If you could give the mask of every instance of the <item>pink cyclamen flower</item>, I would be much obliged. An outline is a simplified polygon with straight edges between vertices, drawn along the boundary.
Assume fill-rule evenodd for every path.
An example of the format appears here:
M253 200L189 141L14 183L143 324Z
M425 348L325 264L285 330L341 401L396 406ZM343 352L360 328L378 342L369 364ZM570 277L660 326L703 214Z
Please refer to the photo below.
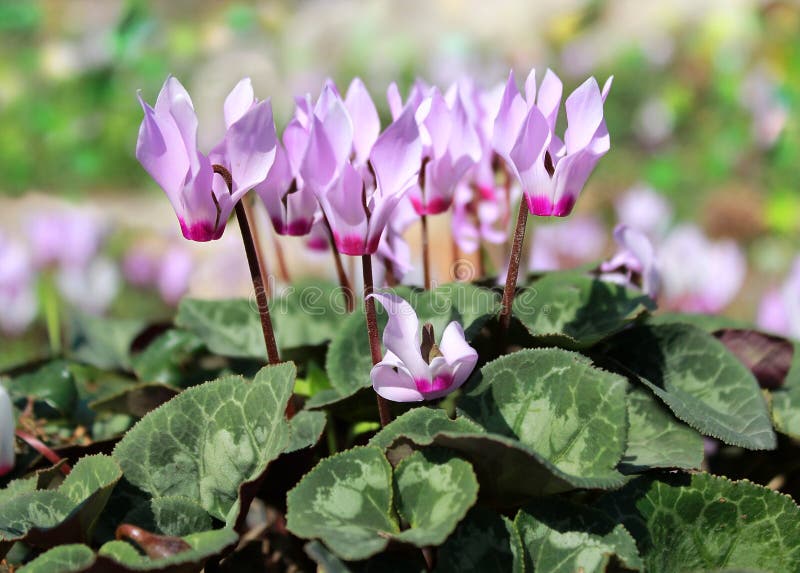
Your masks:
M30 256L20 244L11 241L0 234L0 331L9 335L22 334L36 317L38 304L35 292L34 270Z
M635 186L628 190L617 199L614 205L619 222L628 226L642 231L652 239L663 236L670 223L673 213L672 207L665 197L649 187L643 186Z
M477 352L466 342L462 326L453 320L445 329L440 343L436 345L432 326L428 323L423 327L421 342L419 320L413 308L399 296L391 294L373 294L374 298L385 308L389 315L388 323L383 333L383 343L387 350L382 360L371 369L372 386L379 395L389 400L400 402L410 402L440 398L461 386L474 369L478 358Z
M746 258L734 240L711 241L695 226L687 224L674 228L659 247L659 259L662 278L662 306L667 309L685 312L708 313L717 313L727 306L733 299L743 284L746 273Z
M15 442L15 422L10 398L5 388L0 384L0 476L6 475L14 468L15 462L15 452L14 448Z
M375 253L392 211L417 179L421 158L421 144L413 108L409 107L371 144L367 138L361 139L356 113L351 113L332 88L326 87L314 111L310 138L301 171L304 181L313 190L332 229L337 250L344 254L357 256Z
M758 308L757 324L761 329L781 335L800 339L800 256L794 260L791 269L783 284L779 287L768 290L763 297Z
M419 215L433 215L442 213L449 209L452 204L456 186L465 174L481 157L481 143L478 133L471 123L466 107L459 89L450 93L450 103L434 88L430 93L419 105L415 114L423 144L422 169L419 184L413 187L409 192L410 201Z
M614 230L614 238L621 249L608 261L604 262L600 265L600 278L605 281L623 285L636 287L653 299L657 298L661 289L661 277L654 248L646 234L639 230L620 223Z
M581 191L599 159L610 149L610 139L603 116L603 104L610 89L612 78L608 80L601 91L595 79L590 77L566 99L567 128L562 142L555 132L562 91L562 83L552 71L548 70L537 92L535 70L531 70L525 85L526 98L522 97L515 83L513 72L510 74L494 125L493 146L521 185L532 214L542 216L566 216L570 214Z
M606 243L606 230L601 222L595 217L588 215L576 215L568 219L534 226L529 265L529 271L548 271L571 268L597 260L603 255Z
M115 263L107 257L97 257L85 267L64 267L59 269L56 275L56 283L60 293L65 300L86 313L97 315L104 314L113 302L120 289L120 273Z
M265 179L275 157L276 138L270 101L256 102L249 79L241 80L226 99L224 107L226 133L223 139L207 157L197 149L198 120L189 94L176 78L169 76L165 82L153 108L138 95L145 114L139 132L136 150L137 159L168 196L178 218L184 238L197 241L207 241L219 238L235 205L247 191ZM213 172L213 163L219 163L231 173L234 187L229 191L222 177Z
M47 211L34 214L26 221L26 230L35 264L40 268L52 265L79 267L84 267L93 259L100 249L107 230L94 215L80 209L65 209L58 211Z

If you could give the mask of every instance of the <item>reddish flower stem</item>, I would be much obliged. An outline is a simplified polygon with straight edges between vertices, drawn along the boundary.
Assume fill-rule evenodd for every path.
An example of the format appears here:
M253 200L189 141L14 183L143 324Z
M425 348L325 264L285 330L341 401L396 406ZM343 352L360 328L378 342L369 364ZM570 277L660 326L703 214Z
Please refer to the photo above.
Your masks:
M382 357L377 321L375 302L370 296L374 291L372 264L371 259L371 255L365 253L362 257L364 291L363 289L368 334L372 361L374 365L381 361ZM391 416L388 402L381 395L376 394L377 402L381 425L384 427L391 422Z
M46 459L55 465L62 461L62 458L49 447L33 435L18 429L14 431L17 437L25 442L32 448L42 455ZM71 467L66 462L60 466L61 472L65 475L69 475L71 471Z
M422 253L424 276L424 287L426 291L431 289L430 258L429 257L429 239L427 215L422 213L421 218L421 235Z
M242 202L248 220L252 221L251 229L261 277L266 293L267 299L271 298L271 294L269 276L269 269L267 265L267 261L263 253L258 228L257 220L254 215L252 203L243 199Z
M502 299L502 306L499 319L502 336L506 334L510 326L512 307L519 271L520 261L527 221L528 208L524 197L520 203L510 258L505 286Z
M269 364L277 364L281 362L276 342L268 305L267 293L264 283L258 257L248 219L245 209L241 201L236 204L235 210L243 241L262 325L262 331L267 352ZM228 188L232 193L232 176L226 168L220 165L213 165L214 172L222 176Z
M341 256L336 246L333 231L327 218L323 214L323 219L329 238L331 249L333 253L336 270L341 288L344 292L346 303L348 313L352 313L355 309L355 296L347 274L344 268Z

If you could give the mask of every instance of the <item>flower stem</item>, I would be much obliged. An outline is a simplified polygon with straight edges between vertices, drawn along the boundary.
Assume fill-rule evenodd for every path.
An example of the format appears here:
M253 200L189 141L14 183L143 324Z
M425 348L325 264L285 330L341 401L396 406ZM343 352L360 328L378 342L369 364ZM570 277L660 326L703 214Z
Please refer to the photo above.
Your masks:
M336 270L341 288L344 292L348 313L352 313L355 308L355 296L347 274L344 268L340 254L336 245L332 229L327 218L323 214L323 219L329 238L331 249L333 253Z
M269 310L267 295L252 234L245 209L241 201L236 204L235 210L243 241L262 325L262 328L269 364L277 364L281 362L278 351ZM213 165L214 172L222 176L230 192L232 190L232 178L230 172L224 167L220 165Z
M501 331L501 336L506 334L510 326L513 301L518 278L521 254L525 234L528 212L528 208L526 202L523 197L520 203L510 258L505 286L502 299L502 307L499 319Z
M242 201L247 219L252 222L251 230L262 281L265 289L267 298L271 298L270 282L269 278L270 274L266 259L263 253L258 228L257 220L254 215L252 202L247 201L245 196Z
M40 454L46 459L55 465L62 461L62 458L49 447L33 435L21 430L15 430L15 435L26 443ZM63 463L60 467L61 472L65 475L69 475L71 471L71 467L67 463Z
M367 325L372 361L374 365L381 361L382 356L379 337L375 301L370 296L374 291L372 264L371 259L371 255L365 253L362 257L364 291L363 289ZM377 402L381 425L384 427L391 421L391 416L388 403L384 398L376 394Z
M427 218L427 214L421 214L421 231L422 253L424 276L424 286L425 290L431 290L430 262L429 253L429 240Z
M280 242L280 237L276 234L273 235L275 252L278 265L278 272L281 279L287 285L291 284L291 279L284 253L283 248Z

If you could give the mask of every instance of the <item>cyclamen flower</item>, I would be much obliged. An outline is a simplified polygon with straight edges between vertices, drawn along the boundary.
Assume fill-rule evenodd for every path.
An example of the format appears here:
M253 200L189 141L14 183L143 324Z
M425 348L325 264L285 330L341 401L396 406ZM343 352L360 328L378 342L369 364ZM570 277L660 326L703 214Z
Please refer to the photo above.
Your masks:
M477 352L466 342L461 325L454 321L446 327L438 347L435 342L433 327L429 324L423 325L421 342L419 320L413 308L399 296L391 294L373 294L374 298L385 308L389 315L388 323L383 333L383 343L387 350L382 360L371 369L372 386L379 395L389 400L400 402L411 402L440 398L461 386L474 369L478 358Z
M600 278L605 281L635 287L654 299L658 297L661 287L661 279L654 248L647 235L636 229L620 223L614 230L614 238L621 249L609 260L600 265Z
M410 187L415 183L419 170L422 150L413 108L409 107L376 139L372 141L373 128L367 131L363 106L355 106L351 112L332 88L326 87L314 111L310 138L301 170L302 179L313 190L332 229L336 246L340 253L356 256L375 253L391 213Z
M667 200L660 194L648 187L637 186L628 190L615 201L615 208L619 222L628 226L642 231L652 239L662 236L669 225L672 218L672 208Z
M800 256L793 263L790 271L784 283L778 288L771 289L764 295L758 308L757 323L760 328L773 333L800 339Z
M6 475L14 468L15 462L15 452L14 448L15 436L15 422L10 398L5 388L0 384L0 476Z
M26 229L36 267L42 268L50 265L84 267L93 259L100 249L106 230L96 217L89 213L78 209L66 209L61 211L41 212L31 216L26 223Z
M494 125L493 146L521 185L531 213L542 216L566 216L570 214L580 193L597 162L610 149L610 139L603 116L603 104L610 89L612 78L608 80L601 91L595 79L590 77L566 99L567 127L563 141L555 134L555 130L562 92L562 83L552 71L548 70L537 92L535 70L532 70L525 84L526 98L521 97L511 72Z
M6 239L0 234L0 310L0 330L9 335L20 334L32 323L36 316L38 304L34 288L34 271L32 263L28 254L22 246Z
M275 158L276 138L270 101L256 102L249 78L240 81L225 100L224 114L227 131L223 139L207 157L197 150L197 136L198 122L190 96L177 79L170 76L163 85L154 108L138 97L144 111L136 148L136 156L140 163L166 193L178 217L184 238L197 241L215 240L221 236L233 208L248 190L264 180ZM232 174L233 186L229 191L223 178L212 171L215 163L223 166Z
M434 215L447 211L452 204L456 186L465 174L481 157L481 144L478 134L472 125L460 93L457 89L452 94L449 104L435 87L420 104L415 114L423 144L422 169L419 185L414 186L409 193L409 198L418 215Z
M112 303L120 288L120 274L118 268L111 259L104 257L97 257L85 267L64 267L58 270L56 277L56 281L59 291L66 301L85 312L96 315L103 314Z
M595 261L603 255L606 242L606 231L602 223L596 218L586 215L577 215L568 219L534 227L529 264L529 271L548 271L571 268L590 262Z

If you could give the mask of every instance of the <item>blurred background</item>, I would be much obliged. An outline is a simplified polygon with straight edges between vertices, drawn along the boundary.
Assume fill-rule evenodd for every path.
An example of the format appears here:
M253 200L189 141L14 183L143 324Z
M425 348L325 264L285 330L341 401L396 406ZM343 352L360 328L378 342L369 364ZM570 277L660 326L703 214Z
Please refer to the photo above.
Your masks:
M248 294L247 270L234 224L213 246L184 242L168 201L135 160L134 147L142 112L136 100L137 89L152 103L168 73L178 76L192 95L200 120L200 147L207 150L221 137L224 127L220 111L225 96L242 76L252 77L257 97L271 97L279 130L290 118L295 94L318 94L325 78L331 76L343 91L355 75L365 80L385 122L389 117L385 94L389 82L397 81L403 94L418 75L443 88L469 74L488 88L504 80L511 67L521 82L530 68L553 68L565 82L565 94L590 75L616 78L605 109L613 146L586 187L573 217L555 224L535 220L530 269L557 268L601 260L615 251L610 232L617 221L651 218L664 250L664 265L681 267L696 257L703 277L683 281L726 283L696 286L714 291L715 303L700 307L687 303L683 284L666 293L666 306L678 310L720 312L795 336L799 325L787 320L794 296L800 306L800 284L791 271L798 244L800 129L796 114L800 101L800 4L792 1L728 0L672 0L664 3L629 0L422 0L390 1L324 0L245 2L230 1L58 0L1 1L0 6L0 240L0 282L18 285L0 298L0 369L37 356L48 349L45 323L53 318L52 298L89 314L105 314L122 320L168 319L181 295L218 297ZM42 255L41 217L62 218L62 244L86 243L79 266ZM294 276L333 271L329 256L308 254L299 242L285 241ZM446 280L451 259L449 248L435 255L440 280ZM19 295L20 281L30 257L35 271L25 284L31 295ZM412 226L408 234L415 257L418 230ZM274 260L264 218L265 252ZM435 224L436 233L450 230L445 218Z

